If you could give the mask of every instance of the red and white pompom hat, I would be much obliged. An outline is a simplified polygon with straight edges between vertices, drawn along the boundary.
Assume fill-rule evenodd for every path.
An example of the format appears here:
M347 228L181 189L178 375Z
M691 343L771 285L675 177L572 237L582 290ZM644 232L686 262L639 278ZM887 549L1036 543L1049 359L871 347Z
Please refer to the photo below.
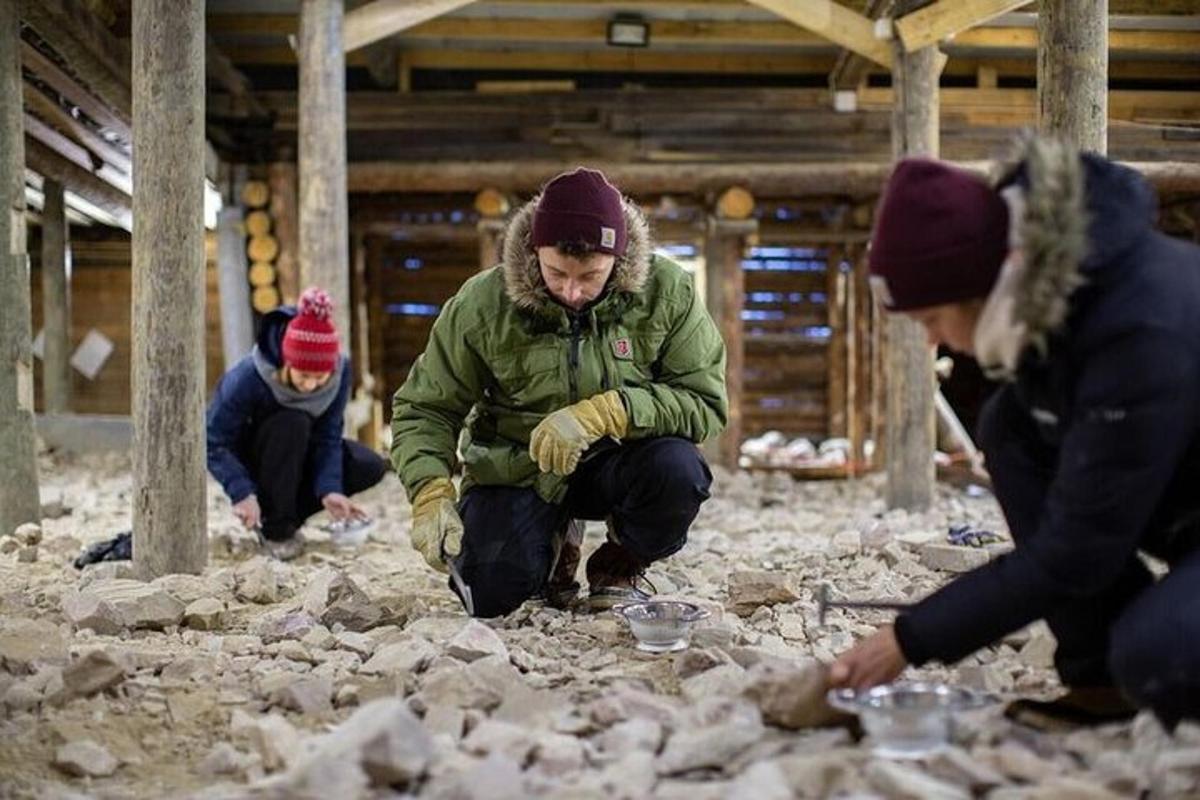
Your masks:
M327 292L315 286L306 289L300 296L297 315L288 324L282 341L282 352L284 364L289 367L306 372L331 372L337 367L339 356L339 342L337 332L332 320L333 304Z

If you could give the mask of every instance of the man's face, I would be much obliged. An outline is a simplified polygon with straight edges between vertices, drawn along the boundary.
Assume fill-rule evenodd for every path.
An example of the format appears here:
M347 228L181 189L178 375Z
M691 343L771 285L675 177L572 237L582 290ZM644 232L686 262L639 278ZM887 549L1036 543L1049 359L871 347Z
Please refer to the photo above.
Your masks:
M918 309L904 314L925 328L929 345L944 345L955 351L969 355L974 355L974 334L984 303L982 299L977 299Z
M565 306L576 311L583 309L587 304L597 299L602 294L614 267L615 256L602 253L591 253L579 258L563 255L555 247L545 246L537 249L542 278L554 299Z

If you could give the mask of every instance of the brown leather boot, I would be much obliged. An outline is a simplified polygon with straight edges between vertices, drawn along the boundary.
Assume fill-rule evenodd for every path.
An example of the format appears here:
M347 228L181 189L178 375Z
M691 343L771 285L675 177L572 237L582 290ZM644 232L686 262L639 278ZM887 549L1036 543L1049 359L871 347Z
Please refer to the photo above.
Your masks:
M545 599L548 606L558 609L567 609L575 600L581 587L576 576L581 557L581 546L583 538L583 523L571 519L567 524L565 531L557 538L556 545L558 550L553 568L545 590Z
M646 566L615 541L608 540L589 557L586 566L586 573L589 585L588 605L591 610L598 611L608 610L619 604L648 600L652 595L638 587L640 583L649 586L651 592L656 591L644 575Z

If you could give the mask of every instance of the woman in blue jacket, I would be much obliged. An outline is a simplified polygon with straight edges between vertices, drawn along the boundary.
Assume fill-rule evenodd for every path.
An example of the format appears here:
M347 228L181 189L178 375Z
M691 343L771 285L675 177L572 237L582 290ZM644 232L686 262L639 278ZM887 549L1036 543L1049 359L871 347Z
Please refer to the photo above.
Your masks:
M283 306L264 315L256 347L221 378L207 416L207 460L209 471L221 483L243 525L257 532L266 551L283 560L294 558L303 551L304 541L297 531L307 517L323 508L338 521L365 517L363 510L347 498L378 483L387 468L384 458L356 442L343 439L344 413L353 380L347 358L339 352L337 332L332 323L332 303L325 292L313 286L303 293L297 307Z

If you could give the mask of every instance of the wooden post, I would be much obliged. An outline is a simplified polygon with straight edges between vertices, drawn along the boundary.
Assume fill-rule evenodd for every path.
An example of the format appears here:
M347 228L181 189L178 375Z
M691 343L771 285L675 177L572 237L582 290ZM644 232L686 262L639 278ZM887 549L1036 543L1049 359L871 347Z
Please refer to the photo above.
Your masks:
M499 251L500 240L505 228L503 220L495 218L486 218L478 220L477 227L479 238L479 266L481 271L495 266L499 263L501 255Z
M719 463L729 469L737 469L743 435L743 415L742 402L744 375L744 340L741 314L744 305L745 283L742 263L748 242L757 232L757 220L729 220L711 217L708 224L705 259L706 265L706 305L724 340L727 353L726 384L729 407L728 424L710 452L714 452Z
M335 322L345 353L350 351L350 297L346 168L345 73L343 43L343 0L301 0L298 62L300 81L299 94L299 261L302 286L318 285L328 291L334 303Z
M935 381L932 350L920 325L899 314L889 314L887 318L887 347L886 452L887 476L886 502L889 508L925 509L932 503L935 479L933 456L936 446L936 422L934 406ZM894 98L892 137L894 158L917 155L937 157L939 149L938 127L939 123L938 54L936 45L907 53L898 41L894 45L893 88ZM896 9L897 15L911 10L916 4L910 1Z
M40 513L34 425L34 402L31 337L30 271L26 249L23 108L19 42L19 0L0 0L0 310L0 417L0 534L7 534L22 523L40 521Z
M274 162L268 166L268 182L270 190L269 209L275 235L279 248L275 263L278 289L285 303L296 303L300 294L298 213L297 204L297 166L292 160Z
M845 247L840 244L828 246L826 268L826 294L827 312L826 323L831 331L827 346L826 373L827 437L843 437L848 435L847 403L848 389L848 331L846 301L846 278L840 267L845 255Z
M218 246L218 278L222 340L225 370L231 368L250 351L254 341L253 320L248 277L248 265L245 247L244 211L237 203L223 207L218 214L217 228Z
M1040 132L1056 135L1083 150L1106 154L1107 143L1108 0L1038 0L1037 90L1038 98L1038 127Z
M132 398L133 424L133 558L135 568L144 578L179 572L201 572L207 563L204 391L205 383L205 296L204 207L205 131L204 4L202 0L141 0L132 7L134 168Z
M43 347L42 364L44 409L46 413L59 414L69 412L72 379L69 361L71 352L71 324L69 279L67 265L69 242L69 224L67 219L63 184L52 180L45 180L43 184L42 241L41 267L43 311Z

